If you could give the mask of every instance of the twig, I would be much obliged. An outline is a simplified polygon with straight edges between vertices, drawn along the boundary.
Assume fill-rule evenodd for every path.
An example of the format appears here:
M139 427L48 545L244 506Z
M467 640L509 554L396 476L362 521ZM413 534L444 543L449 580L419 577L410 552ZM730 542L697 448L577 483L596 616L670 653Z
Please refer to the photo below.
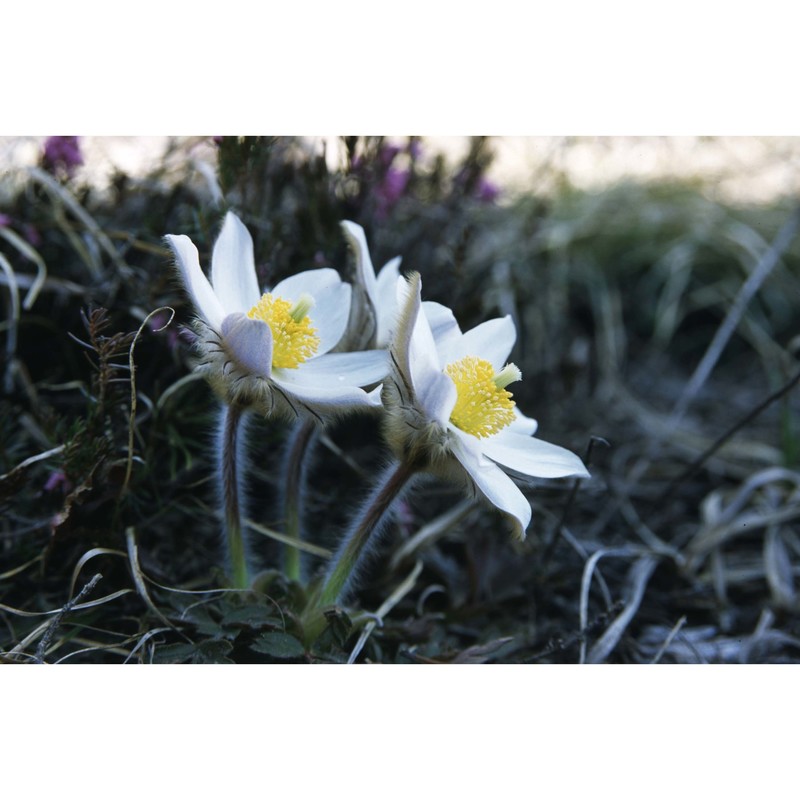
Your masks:
M800 370L787 383L760 403L740 420L724 433L696 459L660 493L655 502L660 505L670 496L677 486L694 475L705 462L709 458L729 439L758 416L763 411L773 403L791 390L800 380Z
M67 602L52 620L42 636L34 656L34 663L44 663L44 656L55 632L64 616L78 604L80 600L90 592L102 578L101 574L97 573L90 580L80 591L77 596Z
M573 482L570 492L565 502L559 522L555 527L541 559L541 568L544 570L552 557L559 535L564 528L566 524L567 517L581 482L583 478L576 478ZM584 462L588 467L591 463L591 458L595 444L600 443L607 447L611 447L610 443L605 439L601 437L592 435L587 446L584 457Z

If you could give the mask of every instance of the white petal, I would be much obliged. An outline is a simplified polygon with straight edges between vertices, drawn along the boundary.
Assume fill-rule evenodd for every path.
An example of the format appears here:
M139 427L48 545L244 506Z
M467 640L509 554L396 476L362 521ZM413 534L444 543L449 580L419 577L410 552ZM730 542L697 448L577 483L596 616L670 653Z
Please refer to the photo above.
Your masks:
M452 443L452 451L486 499L501 511L508 515L518 538L523 538L531 518L531 510L530 503L509 477L498 467L487 459L481 456L479 441L473 437L451 428L453 434Z
M481 441L483 451L488 457L517 472L534 477L547 478L557 478L570 476L589 477L589 474L580 458L569 450L553 444L515 432L508 428Z
M428 319L434 339L440 353L460 338L462 333L451 309L439 303L432 301L423 301L422 309Z
M320 341L316 355L320 356L327 353L337 345L346 331L349 315L352 289L350 285L340 282L319 295L314 295L315 303L309 314Z
M304 408L317 415L346 413L352 410L381 407L380 397L382 386L377 387L368 393L357 387L322 387L317 384L300 384L295 381L289 382L283 379L289 370L276 370L272 377L273 384L283 391L288 401L299 410Z
M212 252L211 281L215 292L227 313L241 312L246 313L257 303L261 295L258 285L255 267L252 238L248 230L235 214L228 212Z
M274 374L287 384L302 386L318 386L331 388L342 387L361 387L371 385L383 380L388 372L388 354L383 350L343 353L330 353L312 359L302 364L296 369L279 369Z
M515 420L508 426L508 430L526 436L533 436L538 428L538 423L535 419L525 416L515 405L514 410L515 416Z
M281 297L294 303L302 294L309 294L317 300L318 295L322 295L332 287L342 283L341 277L337 271L331 268L320 268L296 273L286 278L273 287L272 291L273 295Z
M396 322L397 310L396 284L402 259L398 256L386 263L377 276L376 289L377 344L380 348L388 346Z
M449 364L468 356L474 356L489 361L498 372L505 366L516 339L516 331L512 318L508 316L490 320L479 325L464 334L457 340L453 339L446 342L440 347L444 363Z
M310 295L314 301L314 306L309 312L309 318L320 339L320 344L316 356L325 354L338 344L346 329L350 311L351 293L351 286L343 282L335 269L323 268L298 273L282 281L272 289L272 294L294 303L304 294Z
M167 235L165 239L175 255L175 260L184 283L190 295L196 310L213 329L218 330L225 315L223 308L201 268L197 249L188 236L182 235Z
M269 378L271 373L273 342L271 330L267 324L257 319L250 319L244 314L238 312L226 316L222 322L220 331L229 349L240 364L254 375Z
M420 311L421 303L421 279L412 300L412 307L416 316L408 346L408 361L411 379L418 401L428 418L439 422L442 426L446 425L457 398L457 390L451 378L443 373L438 358L436 345L426 315Z
M364 231L361 226L351 221L342 221L340 224L349 245L354 253L356 268L356 280L363 285L373 308L377 308L377 283L374 269L369 252Z

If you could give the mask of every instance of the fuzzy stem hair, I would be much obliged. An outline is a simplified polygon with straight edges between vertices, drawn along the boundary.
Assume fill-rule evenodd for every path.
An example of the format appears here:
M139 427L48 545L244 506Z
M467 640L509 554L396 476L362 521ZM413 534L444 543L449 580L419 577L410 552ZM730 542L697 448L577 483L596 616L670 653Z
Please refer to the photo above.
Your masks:
M317 426L314 420L304 420L297 423L292 433L288 444L284 466L286 478L283 506L284 510L285 530L288 537L299 543L302 539L302 501L306 456L313 442ZM289 545L285 551L284 568L286 576L293 581L300 581L302 574L301 549Z
M417 471L416 467L406 460L400 460L392 463L384 472L344 538L329 569L319 596L318 607L328 606L340 600L352 587L359 565L363 563L370 549L378 540L382 525L392 504L408 486L410 481Z
M237 589L245 589L249 587L249 572L243 526L241 472L243 450L239 434L246 410L241 406L224 404L221 411L218 453L218 467L221 491L222 519L232 586Z

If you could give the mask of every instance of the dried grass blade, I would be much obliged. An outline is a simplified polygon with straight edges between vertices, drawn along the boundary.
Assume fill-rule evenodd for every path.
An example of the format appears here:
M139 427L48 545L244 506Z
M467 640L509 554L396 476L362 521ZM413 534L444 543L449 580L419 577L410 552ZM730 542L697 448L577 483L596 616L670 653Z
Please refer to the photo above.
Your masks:
M579 627L582 635L588 625L588 611L589 593L593 576L598 562L605 556L631 556L631 550L622 548L609 550L599 549L586 561L582 575L579 605ZM601 577L598 570L598 583L605 588L604 597L607 609L611 607L612 603L610 594L604 581L601 582ZM586 645L585 638L581 638L579 662L584 664L586 655ZM562 529L562 534L566 529Z
M602 663L611 653L617 644L636 613L643 597L648 582L658 562L658 558L649 555L641 558L632 566L630 573L630 578L632 586L631 595L624 608L591 649L587 658L588 663Z
M43 186L53 198L58 200L77 217L119 268L125 268L124 261L119 255L113 244L100 226L74 197L51 176L43 170L37 167L30 167L29 171L32 177ZM97 270L95 277L100 274Z
M651 661L650 664L657 664L669 648L673 640L688 620L684 614L678 621L674 627L670 631L667 637Z
M264 536L284 544L325 559L329 559L333 556L330 550L306 541L293 538L259 524L250 519L245 519L244 523L247 527Z
M10 578L22 572L30 566L41 560L43 556L40 554L27 562L6 572L0 574L0 581Z
M451 509L437 517L422 527L412 536L393 554L390 564L390 569L396 569L401 562L415 553L422 548L436 541L466 516L476 505L474 500L468 498L461 501Z
M131 393L128 438L128 450L125 475L123 483L122 494L127 491L132 472L137 397L135 375L134 351L136 344L148 322L154 315L166 310L171 312L169 319L160 328L154 329L154 333L163 330L171 323L176 311L170 307L164 306L154 310L147 315L141 324L134 337L129 349L129 358L130 386Z
M16 350L17 333L20 316L20 310L19 293L15 274L10 264L4 256L0 253L0 267L6 276L9 292L8 332L6 338L6 355L7 365L4 386L6 392L10 393L13 386L12 371L14 367L14 358Z
M677 402L671 416L671 421L674 426L680 421L692 401L708 378L739 323L748 304L779 261L783 254L793 241L800 225L800 206L793 212L778 233L770 248L765 252L747 279L742 285L727 314Z
M125 557L126 553L119 550L99 547L93 548L85 553L79 560L73 570L70 583L69 592L69 596L72 597L74 593L78 575L85 564L94 557L105 554Z
M199 380L203 380L203 376L201 372L193 371L177 380L161 393L155 404L155 410L157 414L162 410L168 400L177 392L185 386Z
M375 618L367 622L348 659L348 664L354 663L369 637L377 625L406 595L413 588L422 569L422 562L418 560L412 571L408 576L379 608L375 614Z
M135 647L130 652L123 663L127 663L146 642L159 633L174 630L174 628L169 628L166 627L162 628L157 628L147 631L144 635L140 637Z
M767 583L776 605L786 608L792 608L796 601L796 592L791 560L787 549L778 526L770 526L764 539L764 565Z
M37 640L48 629L51 624L52 620L48 619L43 622L29 634L12 649L3 655L9 658L23 654L27 646ZM33 614L23 614L23 616L33 616ZM32 654L30 657L33 658Z
M41 255L29 244L13 231L5 227L0 227L0 236L4 238L22 254L26 258L34 263L37 269L37 273L30 286L23 302L23 308L27 311L32 307L40 292L44 284L47 277L47 267Z
M171 629L176 630L174 625L172 625L155 605L149 595L139 563L138 556L138 548L135 538L135 530L132 526L127 528L125 532L129 562L131 567L132 575L137 592L142 599L149 610L166 625Z

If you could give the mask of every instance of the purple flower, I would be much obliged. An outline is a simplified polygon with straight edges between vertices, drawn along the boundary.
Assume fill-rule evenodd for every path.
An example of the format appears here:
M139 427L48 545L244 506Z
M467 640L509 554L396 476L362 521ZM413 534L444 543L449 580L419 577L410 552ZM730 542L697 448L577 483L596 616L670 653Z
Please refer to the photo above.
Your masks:
M385 219L394 206L406 190L410 175L409 170L400 170L389 168L381 182L375 187L376 209L376 216L380 219Z
M37 228L33 225L29 223L23 223L22 228L22 232L26 240L35 247L39 247L42 242L42 237Z
M473 191L474 197L481 202L490 203L494 202L500 194L500 190L498 186L490 181L481 174Z
M50 172L54 174L61 171L68 177L72 177L76 168L84 163L77 136L51 136L45 141L43 156L43 166Z
M396 157L401 151L401 147L394 145L383 145L378 153L378 161L381 166L386 169L390 168Z
M52 472L51 472L44 486L44 491L49 492L59 491L65 494L72 490L72 484L66 476L63 470L58 469Z
M12 218L8 215L0 212L0 227L9 227L11 224Z

